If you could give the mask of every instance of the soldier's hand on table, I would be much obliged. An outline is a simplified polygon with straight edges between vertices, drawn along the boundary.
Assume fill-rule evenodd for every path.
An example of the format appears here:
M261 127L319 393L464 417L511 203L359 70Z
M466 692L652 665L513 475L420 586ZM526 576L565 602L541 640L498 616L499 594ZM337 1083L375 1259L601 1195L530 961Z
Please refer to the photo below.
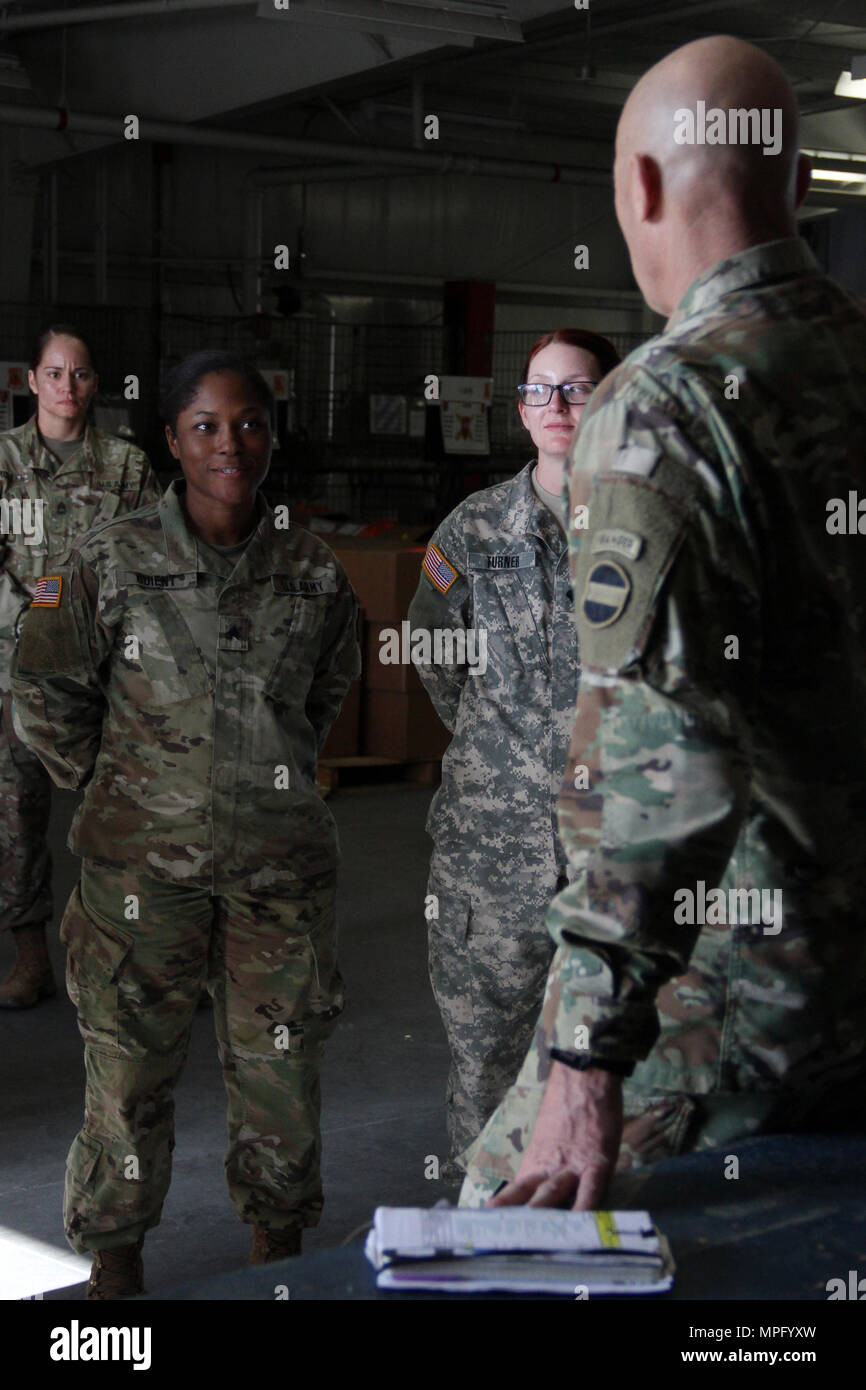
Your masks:
M592 1210L601 1207L608 1182L613 1174L622 1134L622 1078L601 1069L576 1070L554 1061L533 1133L516 1178L486 1205L491 1206L521 1205L549 1207L571 1206L573 1210Z

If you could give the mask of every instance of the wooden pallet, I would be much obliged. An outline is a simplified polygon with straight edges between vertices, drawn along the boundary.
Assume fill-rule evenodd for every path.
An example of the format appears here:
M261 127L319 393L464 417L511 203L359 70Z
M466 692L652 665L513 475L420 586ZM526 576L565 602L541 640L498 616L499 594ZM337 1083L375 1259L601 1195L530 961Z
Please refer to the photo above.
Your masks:
M438 784L441 771L440 760L426 760L406 761L374 756L348 756L339 758L326 758L319 761L317 775L317 784L320 794L326 798L341 787L379 785L396 781L431 786Z

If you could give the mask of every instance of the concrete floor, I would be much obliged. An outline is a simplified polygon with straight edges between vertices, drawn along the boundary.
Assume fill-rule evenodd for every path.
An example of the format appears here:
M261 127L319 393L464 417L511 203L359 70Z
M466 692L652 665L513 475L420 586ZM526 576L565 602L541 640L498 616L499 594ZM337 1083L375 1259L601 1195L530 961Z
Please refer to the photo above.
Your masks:
M448 1059L445 1038L427 978L423 908L429 846L423 827L431 790L398 784L370 789L342 789L329 801L340 830L343 854L340 895L340 958L350 1000L329 1047L323 1072L324 1213L319 1227L305 1236L306 1251L340 1244L370 1220L375 1205L428 1205L456 1191L424 1176L427 1155L447 1156L443 1102ZM71 1004L62 996L23 1013L0 1011L0 1226L67 1251L60 1218L65 1155L82 1119L84 1086L82 1048ZM145 1250L145 1281L148 1292L245 1264L250 1236L233 1212L224 1182L225 1103L210 1010L196 1015L188 1063L178 1090L173 1178L161 1225L148 1235ZM55 791L51 823L56 909L50 949L59 982L65 954L56 934L61 913L79 868L64 843L77 795ZM82 1298L83 1284L45 1295L56 1300ZM0 970L4 973L13 952L6 936L0 946Z

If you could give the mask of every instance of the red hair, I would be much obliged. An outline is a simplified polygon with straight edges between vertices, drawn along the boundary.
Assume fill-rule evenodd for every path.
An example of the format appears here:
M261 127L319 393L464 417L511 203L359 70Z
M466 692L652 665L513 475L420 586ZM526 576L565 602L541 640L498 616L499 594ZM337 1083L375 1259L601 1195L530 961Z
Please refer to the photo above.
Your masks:
M563 328L540 336L530 350L523 369L521 383L526 383L532 360L536 354L552 343L563 343L590 353L596 358L600 371L600 380L618 365L621 359L614 345L602 335L583 329Z

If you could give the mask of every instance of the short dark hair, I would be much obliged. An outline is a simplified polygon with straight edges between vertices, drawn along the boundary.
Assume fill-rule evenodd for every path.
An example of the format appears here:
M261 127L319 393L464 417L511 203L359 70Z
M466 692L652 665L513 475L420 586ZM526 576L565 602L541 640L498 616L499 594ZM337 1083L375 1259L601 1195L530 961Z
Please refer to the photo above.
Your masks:
M563 328L545 334L538 338L529 351L520 381L526 383L532 360L537 353L552 343L563 343L588 352L594 355L599 365L602 379L622 361L612 342L600 334L578 328Z
M91 361L91 365L96 371L93 352L87 339L77 326L67 323L53 323L42 330L36 338L31 351L29 365L30 369L35 372L39 365L46 349L52 339L59 336L66 336L81 341L86 348Z
M160 413L163 420L175 432L179 414L191 404L204 377L214 373L231 373L240 377L254 392L259 401L272 416L274 400L271 390L255 365L228 351L216 350L202 350L186 357L169 371L160 400Z

